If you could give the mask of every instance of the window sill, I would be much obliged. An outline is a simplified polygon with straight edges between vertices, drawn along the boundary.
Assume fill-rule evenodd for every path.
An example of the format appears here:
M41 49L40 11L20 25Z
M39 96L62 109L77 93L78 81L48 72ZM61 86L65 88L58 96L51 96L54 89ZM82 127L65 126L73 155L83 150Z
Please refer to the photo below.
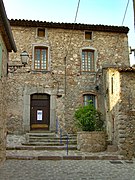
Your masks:
M32 70L32 73L35 74L41 73L45 74L51 71L47 70Z
M92 39L84 39L84 41L92 42L94 40Z
M81 71L82 76L84 74L96 74L96 71Z

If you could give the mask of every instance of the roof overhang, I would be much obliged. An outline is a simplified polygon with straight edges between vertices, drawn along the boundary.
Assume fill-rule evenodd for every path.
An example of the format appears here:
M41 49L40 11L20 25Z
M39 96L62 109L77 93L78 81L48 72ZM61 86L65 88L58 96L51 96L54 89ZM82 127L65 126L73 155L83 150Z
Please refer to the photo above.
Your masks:
M66 23L58 23L42 21L23 20L11 19L10 21L10 25L13 26L31 27L39 27L54 28L65 29L74 30L72 29L77 30L82 30L97 31L108 32L125 33L127 34L129 30L129 28L128 27L120 26L116 26L100 25L92 25L88 24Z
M9 53L10 52L13 50L15 53L17 50L13 37L13 35L11 29L6 13L3 2L4 1L0 0L0 32L5 43L6 47Z

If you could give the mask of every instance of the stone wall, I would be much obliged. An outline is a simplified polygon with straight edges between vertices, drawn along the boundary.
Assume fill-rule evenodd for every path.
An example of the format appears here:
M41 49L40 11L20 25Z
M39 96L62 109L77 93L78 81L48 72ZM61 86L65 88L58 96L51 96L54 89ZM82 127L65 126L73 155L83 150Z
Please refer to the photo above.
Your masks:
M121 154L126 156L129 158L135 157L135 102L135 82L134 84L135 71L131 71L131 72L126 71L124 72L120 72L121 90L121 100L119 110L119 116L118 131L119 135L118 140L118 148Z
M77 149L81 151L88 152L102 152L106 150L106 133L102 131L98 131L88 132L82 131L84 132L78 132L77 135Z
M86 47L94 49L96 53L96 62L97 70L101 69L103 65L110 65L123 64L128 66L129 64L128 48L127 47L127 35L123 34L107 32L101 32L93 31L93 39L89 41L84 39L84 31L76 30L72 31L70 30L58 29L54 29L50 28L46 29L46 37L42 38L37 36L35 27L12 27L14 37L18 51L16 54L11 53L10 56L9 67L8 90L9 90L8 103L8 109L7 113L8 117L8 131L11 132L17 132L17 133L25 131L24 128L25 124L27 127L29 119L25 122L29 117L29 112L25 109L28 109L27 103L24 103L25 99L30 97L31 93L48 93L53 95L55 107L52 111L53 120L57 117L61 126L68 131L74 131L74 122L73 117L74 111L78 105L82 104L82 100L83 94L88 93L94 93L97 97L97 108L104 114L104 100L102 92L102 85L99 90L96 90L98 79L100 75L99 73L83 73L80 71L81 55L81 50ZM33 45L46 45L49 49L49 53L50 71L47 73L37 72L33 71L32 67L33 63ZM20 60L20 53L25 50L29 53L29 61L25 68L22 66ZM72 33L71 44L69 45L71 33ZM66 62L63 61L66 55Z
M2 49L2 69L1 67L2 73L2 77L0 77L0 162L5 160L6 150L6 109L7 111L6 96L7 93L6 88L6 82L7 76L6 78L7 67L6 69L7 65L7 51L5 45L1 36L0 34L0 45Z
M105 94L106 114L107 128L108 140L110 140L111 144L117 146L119 153L130 159L134 156L135 152L135 104L134 106L135 98L135 85L134 80L135 72L133 68L129 68L130 70L131 71L126 70L126 68L122 70L122 68L108 68L102 72L104 72L105 81L104 79L105 85L105 91L104 89ZM113 78L113 87L112 84L112 76ZM112 91L112 87L113 89L113 94Z

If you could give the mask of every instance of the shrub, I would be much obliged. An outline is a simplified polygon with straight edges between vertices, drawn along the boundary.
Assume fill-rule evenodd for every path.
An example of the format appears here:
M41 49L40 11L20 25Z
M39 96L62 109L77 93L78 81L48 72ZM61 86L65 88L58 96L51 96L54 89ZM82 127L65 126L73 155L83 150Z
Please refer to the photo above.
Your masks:
M90 103L86 106L81 106L76 110L74 115L76 122L77 128L78 126L81 130L86 131L99 131L103 130L103 120L101 118L101 113L95 109L95 107Z

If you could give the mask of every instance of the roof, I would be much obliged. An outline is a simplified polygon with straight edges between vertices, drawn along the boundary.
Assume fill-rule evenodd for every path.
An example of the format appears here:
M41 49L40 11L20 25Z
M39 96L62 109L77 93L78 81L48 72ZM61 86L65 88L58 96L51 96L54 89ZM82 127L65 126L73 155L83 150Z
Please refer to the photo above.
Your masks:
M10 52L13 50L15 53L17 50L13 37L10 25L8 20L7 17L4 5L2 0L0 0L0 32L2 36L5 43L6 47L9 53Z
M120 65L121 66L115 65L105 65L104 64L103 69L114 69L120 72L135 72L135 65L131 66L133 67L122 65L124 66Z
M96 31L109 32L124 33L128 33L129 29L128 27L120 26L116 26L100 25L92 25L88 24L66 23L58 23L42 21L24 20L11 19L10 21L10 25L13 26L31 27L38 27L55 28L70 29L79 30L83 30Z
M117 69L121 72L135 72L135 67L133 66L131 67L119 68Z

